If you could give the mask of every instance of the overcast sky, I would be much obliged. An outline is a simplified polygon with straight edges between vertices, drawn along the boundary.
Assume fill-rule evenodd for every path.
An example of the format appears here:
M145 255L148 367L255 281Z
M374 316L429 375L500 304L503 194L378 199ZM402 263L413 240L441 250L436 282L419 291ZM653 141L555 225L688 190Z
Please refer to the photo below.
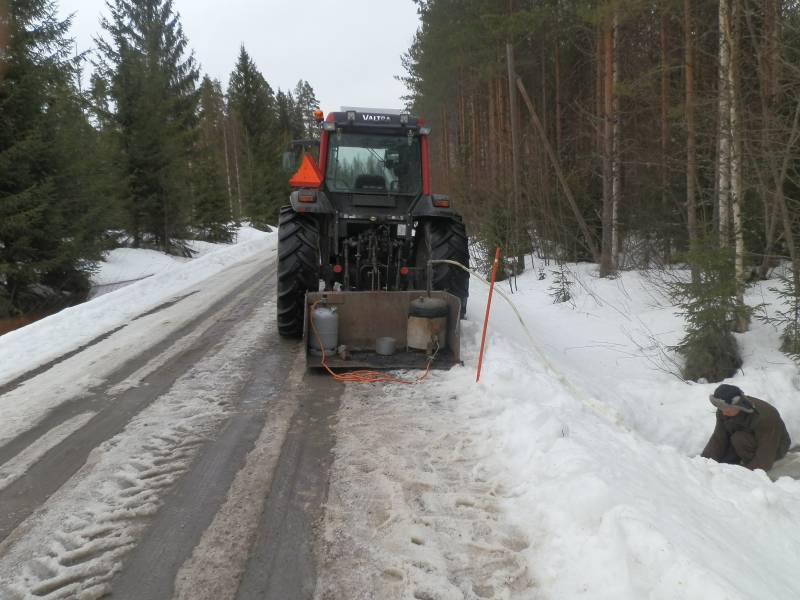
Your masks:
M183 28L203 72L221 80L225 87L242 43L273 89L291 90L300 78L310 81L325 111L337 110L341 105L392 108L401 108L405 87L394 78L404 74L400 56L409 48L418 25L416 7L410 0L211 0L174 0L174 7L180 14ZM94 48L92 38L98 33L100 16L107 13L104 0L58 0L62 15L75 13L71 32L80 50Z

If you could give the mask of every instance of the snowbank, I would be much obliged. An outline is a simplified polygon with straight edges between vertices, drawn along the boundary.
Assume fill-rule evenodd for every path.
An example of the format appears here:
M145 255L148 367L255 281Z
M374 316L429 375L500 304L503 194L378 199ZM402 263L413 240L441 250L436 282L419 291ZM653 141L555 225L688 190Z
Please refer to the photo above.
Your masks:
M239 232L237 243L230 245L202 245L201 257L189 260L182 260L145 250L118 249L112 252L109 261L103 264L95 278L96 282L114 283L146 277L126 287L93 299L83 304L65 309L58 313L0 337L0 385L87 343L98 336L126 324L133 318L184 292L189 288L253 256L262 254L275 249L277 242L276 232L266 233L244 226Z
M589 266L574 267L574 304L553 304L548 292L553 277L540 281L531 271L519 279L520 293L512 295L538 343L547 355L550 369L537 360L512 312L500 300L493 307L494 336L489 347L480 387L464 380L458 396L467 411L486 415L485 454L494 457L483 466L510 490L505 504L509 516L533 541L527 552L530 569L546 598L671 599L786 599L800 597L795 565L800 552L800 482L785 477L774 483L762 471L754 472L697 457L714 426L714 411L706 399L716 384L686 384L672 374L662 346L673 344L682 336L682 322L673 309L660 299L637 273L624 273L618 280L598 280ZM750 394L767 400L779 408L795 441L800 439L800 408L797 404L797 368L777 350L777 331L754 320L752 331L740 336L745 362L742 372L730 380ZM578 384L588 397L606 407L601 411L560 384L556 375ZM470 314L474 318L482 305L483 289L473 285ZM767 283L750 291L750 300L770 298Z

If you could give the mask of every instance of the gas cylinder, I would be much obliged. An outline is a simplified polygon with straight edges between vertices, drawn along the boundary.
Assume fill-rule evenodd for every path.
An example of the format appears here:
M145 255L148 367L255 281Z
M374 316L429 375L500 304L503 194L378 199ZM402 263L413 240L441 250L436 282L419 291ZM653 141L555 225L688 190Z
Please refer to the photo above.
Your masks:
M326 353L331 355L335 352L338 345L338 314L335 307L321 306L317 306L312 312L311 317L313 325L309 331L309 346L312 353L317 354L321 354L320 342Z
M439 349L445 349L447 342L447 325L449 310L447 303L444 299L423 296L416 299L411 302L407 327L407 348L432 352L437 345Z

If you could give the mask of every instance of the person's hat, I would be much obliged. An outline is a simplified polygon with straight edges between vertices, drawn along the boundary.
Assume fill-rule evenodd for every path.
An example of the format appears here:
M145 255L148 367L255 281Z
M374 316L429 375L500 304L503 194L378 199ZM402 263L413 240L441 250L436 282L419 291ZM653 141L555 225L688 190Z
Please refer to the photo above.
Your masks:
M753 413L753 407L741 389L735 386L727 384L721 384L716 388L714 392L709 398L710 402L716 407L720 409L727 407L731 407L738 408L743 411L749 413Z

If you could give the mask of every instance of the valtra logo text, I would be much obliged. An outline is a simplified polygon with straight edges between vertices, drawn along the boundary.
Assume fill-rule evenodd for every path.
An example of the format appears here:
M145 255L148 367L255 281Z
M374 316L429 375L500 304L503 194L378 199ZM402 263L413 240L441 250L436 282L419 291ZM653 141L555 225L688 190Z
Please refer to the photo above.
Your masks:
M366 121L373 121L384 122L391 121L391 117L385 115L363 114L362 119Z

